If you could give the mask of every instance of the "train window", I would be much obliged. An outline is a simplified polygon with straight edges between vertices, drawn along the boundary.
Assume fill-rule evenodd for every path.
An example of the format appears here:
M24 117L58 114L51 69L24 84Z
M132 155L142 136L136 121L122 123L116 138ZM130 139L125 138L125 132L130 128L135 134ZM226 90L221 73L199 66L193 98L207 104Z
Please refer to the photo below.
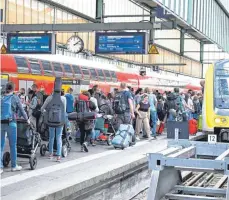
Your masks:
M111 76L109 71L108 70L104 70L105 76L107 81L111 81Z
M29 70L27 62L25 58L23 57L16 56L14 57L16 62L17 66L18 73L29 73Z
M93 80L97 80L97 74L95 70L96 69L90 68L91 76L91 77Z
M41 72L40 64L37 59L29 59L30 67L33 75L34 74L39 74L40 76Z
M68 77L72 77L73 75L71 68L72 67L68 64L63 64L64 69L66 77L67 76Z
M117 79L117 77L115 71L110 71L111 75L113 79Z
M88 68L84 67L81 67L82 72L84 76L90 76L90 74Z
M41 60L42 66L43 66L44 74L47 75L53 75L53 71L51 65L49 61L45 61Z
M72 65L75 75L79 75L82 76L81 70L80 70L79 66L73 65Z
M99 76L104 77L103 70L101 69L97 69L98 73Z
M104 80L105 78L104 77L103 70L101 69L97 69L98 74L99 78L99 80Z
M53 62L52 64L53 64L54 71L56 76L58 77L62 77L63 76L63 72L61 66L61 65L62 64L58 63Z

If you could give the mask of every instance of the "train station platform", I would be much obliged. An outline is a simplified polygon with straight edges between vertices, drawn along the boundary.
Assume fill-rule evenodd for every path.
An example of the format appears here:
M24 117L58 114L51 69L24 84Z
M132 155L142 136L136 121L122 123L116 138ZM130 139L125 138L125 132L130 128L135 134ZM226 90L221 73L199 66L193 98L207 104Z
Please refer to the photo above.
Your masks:
M72 150L67 158L63 159L61 163L58 163L45 157L38 156L38 167L33 171L29 170L28 160L19 158L19 164L23 166L23 170L20 172L10 172L10 168L4 170L1 179L1 200L10 200L14 199L21 200L52 200L68 200L101 199L107 199L128 200L132 198L140 192L149 186L149 182L151 176L148 170L147 153L151 153L160 151L166 148L167 144L167 140L166 135L162 135L156 140L140 140L134 147L130 147L124 150L114 150L114 148L105 144L98 145L95 147L89 147L89 153L84 153L80 152L80 146L78 143L72 142ZM190 137L191 140L199 140L203 135L199 133L195 136Z

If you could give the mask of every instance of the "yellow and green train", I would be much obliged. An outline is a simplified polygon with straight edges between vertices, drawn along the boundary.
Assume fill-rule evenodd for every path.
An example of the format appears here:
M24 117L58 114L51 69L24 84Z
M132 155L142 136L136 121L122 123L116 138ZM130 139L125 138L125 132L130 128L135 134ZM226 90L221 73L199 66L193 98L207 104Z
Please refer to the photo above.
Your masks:
M204 93L203 110L202 117L203 115L202 128L203 132L208 133L212 133L217 134L218 142L229 142L229 60L220 60L214 64L209 67L206 73L205 82Z

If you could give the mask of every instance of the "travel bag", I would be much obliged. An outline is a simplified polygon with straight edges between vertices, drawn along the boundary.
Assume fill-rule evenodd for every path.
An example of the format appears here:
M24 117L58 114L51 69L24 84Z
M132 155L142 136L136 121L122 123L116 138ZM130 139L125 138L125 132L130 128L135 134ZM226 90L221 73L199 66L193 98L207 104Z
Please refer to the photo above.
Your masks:
M112 141L112 144L116 150L116 148L124 149L135 144L135 132L132 125L126 124L121 124Z
M161 135L163 133L165 126L164 122L161 122L157 125L156 134Z
M190 121L189 119L189 134L191 135L195 135L198 131L198 124L196 120L195 119L191 119Z

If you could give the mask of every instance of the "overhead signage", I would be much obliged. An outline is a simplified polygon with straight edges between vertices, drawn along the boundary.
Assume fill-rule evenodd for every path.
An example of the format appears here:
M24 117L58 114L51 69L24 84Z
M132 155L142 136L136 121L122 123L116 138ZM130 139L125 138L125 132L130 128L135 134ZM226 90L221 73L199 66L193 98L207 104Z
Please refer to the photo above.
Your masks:
M7 49L4 43L1 47L1 54L6 54L7 53Z
M149 48L148 54L159 54L159 52L156 46L157 45L151 45Z
M12 33L14 34L7 34L7 53L18 54L28 54L26 53L35 54L51 54L55 53L56 45L55 47L56 42L54 34L31 33L27 34L21 33L23 34Z
M67 79L63 79L62 82L63 85L80 85L81 84L80 80L75 80Z
M147 53L146 34L147 33L141 32L97 32L96 35L95 52L98 54L145 54Z

